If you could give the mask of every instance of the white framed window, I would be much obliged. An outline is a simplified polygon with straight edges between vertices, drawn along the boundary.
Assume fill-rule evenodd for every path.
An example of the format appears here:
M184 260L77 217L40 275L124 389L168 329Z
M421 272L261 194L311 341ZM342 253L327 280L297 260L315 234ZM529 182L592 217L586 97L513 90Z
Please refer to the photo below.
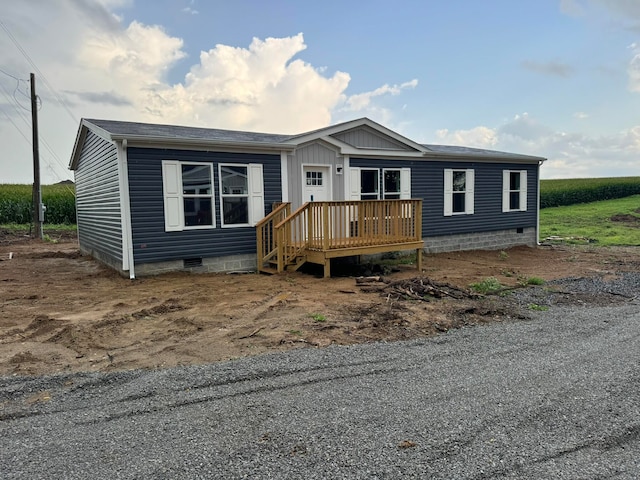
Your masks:
M306 177L306 186L323 186L323 171L320 170L316 171L305 171Z
M444 215L447 216L469 214L474 214L474 169L444 169Z
M379 171L378 169L360 169L360 200L376 200L380 198Z
M264 201L263 170L261 164L219 164L219 182L221 217L221 223L223 227L253 226L264 217Z
M503 205L502 212L521 211L527 211L527 170L503 170Z
M354 167L349 169L350 199L355 200L399 199L411 199L411 168L389 169L375 169Z
M178 231L192 229L215 228L215 212L213 188L213 165L209 163L185 162L165 160L162 165L164 206L165 222L165 231Z

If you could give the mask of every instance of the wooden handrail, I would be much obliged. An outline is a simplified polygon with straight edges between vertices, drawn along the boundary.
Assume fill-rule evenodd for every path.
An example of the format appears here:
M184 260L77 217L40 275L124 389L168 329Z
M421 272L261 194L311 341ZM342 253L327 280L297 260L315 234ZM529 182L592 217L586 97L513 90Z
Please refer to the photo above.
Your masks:
M278 204L267 216L256 223L256 243L257 265L257 272L263 271L265 264L277 254L277 233L274 227L275 223L281 223L282 219L286 218L290 213L291 207L289 202Z

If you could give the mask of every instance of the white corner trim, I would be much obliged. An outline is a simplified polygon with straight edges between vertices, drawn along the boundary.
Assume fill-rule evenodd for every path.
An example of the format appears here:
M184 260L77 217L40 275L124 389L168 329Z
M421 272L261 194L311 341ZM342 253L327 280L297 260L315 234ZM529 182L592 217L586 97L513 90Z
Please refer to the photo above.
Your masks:
M346 154L343 158L343 177L344 187L343 200L349 200L348 196L350 191L350 157Z
M123 271L129 271L129 278L134 280L135 274L132 233L128 174L127 159L127 140L125 139L120 142L117 142L119 182L120 194L122 242L122 249Z
M288 161L287 157L288 151L281 151L280 158L281 156L281 190L282 202L289 202L288 176Z

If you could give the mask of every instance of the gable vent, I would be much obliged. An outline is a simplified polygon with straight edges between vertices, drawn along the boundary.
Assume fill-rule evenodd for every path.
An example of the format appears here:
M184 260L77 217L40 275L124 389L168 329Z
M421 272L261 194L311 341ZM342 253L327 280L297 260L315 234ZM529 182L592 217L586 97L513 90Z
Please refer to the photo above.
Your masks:
M202 258L189 258L183 260L184 268L191 268L200 267L203 265L202 262Z

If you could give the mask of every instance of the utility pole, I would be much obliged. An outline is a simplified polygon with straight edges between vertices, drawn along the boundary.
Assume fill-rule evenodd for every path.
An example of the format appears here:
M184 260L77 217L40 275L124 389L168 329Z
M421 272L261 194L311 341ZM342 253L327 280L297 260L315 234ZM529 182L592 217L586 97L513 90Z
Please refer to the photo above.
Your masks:
M38 132L37 107L37 99L35 87L35 75L31 72L30 77L31 103L32 121L32 138L33 160L33 169L34 179L32 195L33 209L34 237L43 239L43 230L42 226L44 220L43 216L42 199L40 177L39 151Z

